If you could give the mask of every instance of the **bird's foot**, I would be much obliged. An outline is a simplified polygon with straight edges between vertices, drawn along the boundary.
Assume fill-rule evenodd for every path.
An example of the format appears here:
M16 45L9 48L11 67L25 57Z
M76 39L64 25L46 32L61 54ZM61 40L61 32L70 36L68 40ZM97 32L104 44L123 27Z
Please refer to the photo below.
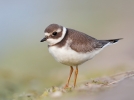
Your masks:
M69 85L67 83L64 87L64 89L70 88L69 87Z

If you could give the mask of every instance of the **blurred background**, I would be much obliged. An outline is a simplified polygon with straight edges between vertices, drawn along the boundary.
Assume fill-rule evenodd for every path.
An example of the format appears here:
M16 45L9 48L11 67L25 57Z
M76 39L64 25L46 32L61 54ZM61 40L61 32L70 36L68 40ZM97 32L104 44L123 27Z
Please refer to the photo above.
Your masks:
M61 64L55 61L53 57L48 53L47 43L40 43L40 41L44 36L44 30L49 24L56 23L62 25L66 27L75 29L88 34L99 39L104 39L125 38L116 44L106 48L93 59L79 66L79 74L77 82L85 82L90 79L95 77L99 77L107 75L111 75L116 73L134 69L134 6L134 0L75 0L71 1L63 0L39 0L41 1L33 0L11 0L13 1L7 0L3 1L1 0L0 3L0 98L8 98L13 97L21 93L31 91L35 93L40 94L47 88L53 86L60 86L65 85L67 78L69 74L69 67ZM70 83L73 84L73 77Z

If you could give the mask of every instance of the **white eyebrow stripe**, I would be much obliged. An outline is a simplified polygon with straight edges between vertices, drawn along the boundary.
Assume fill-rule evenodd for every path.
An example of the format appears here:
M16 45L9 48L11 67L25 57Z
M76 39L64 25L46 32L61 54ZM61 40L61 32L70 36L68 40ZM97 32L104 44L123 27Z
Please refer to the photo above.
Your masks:
M46 32L45 35L46 36L50 36L50 34Z
M61 32L61 31L60 27L56 32Z

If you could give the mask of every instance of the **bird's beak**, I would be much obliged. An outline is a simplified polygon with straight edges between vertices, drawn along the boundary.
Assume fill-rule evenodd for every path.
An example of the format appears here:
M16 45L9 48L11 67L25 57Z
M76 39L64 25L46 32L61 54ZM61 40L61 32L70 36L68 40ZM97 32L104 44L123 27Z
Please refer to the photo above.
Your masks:
M47 36L43 38L40 42L43 42L47 40Z

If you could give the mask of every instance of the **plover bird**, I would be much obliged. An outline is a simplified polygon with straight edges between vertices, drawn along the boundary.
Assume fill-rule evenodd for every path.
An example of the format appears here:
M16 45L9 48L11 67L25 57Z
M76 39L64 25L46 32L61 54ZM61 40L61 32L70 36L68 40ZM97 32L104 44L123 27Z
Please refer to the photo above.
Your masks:
M69 82L72 74L73 72L73 66L77 67L76 68L75 73L74 83L74 87L76 86L76 82L78 71L78 65L80 65L85 62L91 59L102 50L107 46L115 43L119 40L123 38L114 39L104 40L98 40L82 32L77 31L73 29L63 27L63 26L56 24L51 24L45 29L44 34L45 32L45 36L40 42L48 41L48 49L49 51L56 60L61 63L66 65L70 66L70 74L66 85L65 86L66 89L69 85Z

